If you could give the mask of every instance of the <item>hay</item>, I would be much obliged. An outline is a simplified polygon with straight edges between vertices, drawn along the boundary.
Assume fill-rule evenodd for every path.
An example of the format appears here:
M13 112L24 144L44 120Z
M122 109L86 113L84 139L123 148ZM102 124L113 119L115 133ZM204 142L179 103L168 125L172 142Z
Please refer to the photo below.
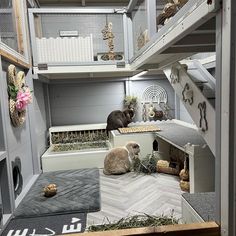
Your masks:
M94 150L99 149L97 150L104 149L108 149L109 147L107 142L105 141L101 141L99 142L95 142L77 143L59 144L54 144L53 143L51 152L60 152L71 151L88 150Z
M148 154L146 157L141 159L137 158L134 159L133 162L132 170L135 172L149 174L157 172L156 168L157 162L160 159L154 154Z
M145 227L151 227L156 226L169 225L178 224L178 220L173 217L173 215L170 216L170 217L162 215L163 216L153 216L146 214L139 214L141 215L136 215L124 218L121 218L119 221L112 223L107 219L109 223L108 224L96 225L92 225L88 227L88 231L90 232L101 231L115 230L124 229L134 228Z

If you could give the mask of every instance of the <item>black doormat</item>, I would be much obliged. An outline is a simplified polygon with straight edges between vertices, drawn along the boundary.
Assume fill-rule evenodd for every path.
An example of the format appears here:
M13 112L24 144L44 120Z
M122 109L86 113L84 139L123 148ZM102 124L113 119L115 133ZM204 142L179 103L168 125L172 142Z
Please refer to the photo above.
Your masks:
M20 236L40 235L42 236L59 235L75 233L81 233L85 231L86 225L86 213L78 213L76 214L71 214L46 216L42 217L24 218L16 218L11 220L3 231L0 235L5 236Z
M14 218L35 217L60 214L81 213L94 212L100 210L100 195L99 176L99 172L98 168L92 168L88 169L84 169L61 171L49 172L41 174L24 198L17 208L14 213ZM56 184L57 186L57 193L55 196L48 198L44 197L43 192L43 187L51 183Z

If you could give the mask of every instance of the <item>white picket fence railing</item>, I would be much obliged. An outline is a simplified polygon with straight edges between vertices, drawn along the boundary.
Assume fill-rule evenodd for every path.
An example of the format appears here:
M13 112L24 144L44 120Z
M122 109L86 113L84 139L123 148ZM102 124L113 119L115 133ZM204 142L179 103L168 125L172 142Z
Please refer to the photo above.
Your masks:
M83 62L90 62L94 61L92 34L90 36L84 37L65 37L59 38L61 37L55 38L36 38L36 42L38 58L38 63L54 63Z

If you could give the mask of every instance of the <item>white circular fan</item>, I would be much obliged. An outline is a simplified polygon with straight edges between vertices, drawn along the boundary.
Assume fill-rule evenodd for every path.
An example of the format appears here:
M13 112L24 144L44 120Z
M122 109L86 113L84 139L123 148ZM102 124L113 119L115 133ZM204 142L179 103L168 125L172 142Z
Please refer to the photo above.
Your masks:
M167 104L167 94L165 90L161 86L157 85L151 85L146 88L143 93L142 96L141 102L144 103L151 103L149 102L155 103L159 103L157 104L163 103Z

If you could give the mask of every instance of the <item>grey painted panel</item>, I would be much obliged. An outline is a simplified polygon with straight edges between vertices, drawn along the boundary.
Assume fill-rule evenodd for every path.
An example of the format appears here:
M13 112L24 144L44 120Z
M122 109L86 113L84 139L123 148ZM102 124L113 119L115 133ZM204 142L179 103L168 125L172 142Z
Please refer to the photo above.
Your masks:
M124 82L106 82L102 83L85 83L63 84L58 84L50 85L49 89L50 97L50 102L52 121L52 126L59 125L87 124L94 123L102 123L106 122L107 117L109 113L113 110L119 109L123 109L124 89Z
M58 125L66 125L83 124L104 123L106 123L106 120L109 113L113 110L122 109L123 107L124 106L115 104L112 106L92 106L88 107L84 106L85 107L71 108L62 108L64 109L59 108L55 108L52 113L52 124L53 126Z
M14 161L16 157L20 157L21 161L21 171L23 178L23 184L24 182L23 188L25 187L32 177L33 175L33 164L31 144L30 134L29 121L29 116L27 111L26 116L26 121L22 127L18 127L18 128L12 126L10 119L8 104L7 82L6 73L7 64L4 64L4 70L2 74L3 74L2 83L3 92L2 97L6 104L6 106L4 106L5 122L4 124L6 129L6 144L8 156L9 165L9 169L11 172L12 168L11 165L11 161ZM28 106L32 106L32 103L31 105Z
M9 153L9 158L11 162L16 160L14 159L17 157L19 157L21 161L21 172L23 179L23 190L33 176L33 168L32 157L31 148L29 148L29 142L27 142L27 143L19 145L18 146L14 151Z
M27 121L28 117L28 113L26 116L26 121L22 126L17 128L12 126L11 123L9 112L7 109L6 116L6 123L7 135L8 151L11 152L18 148L18 146L22 145L22 143L30 142L29 135L29 125ZM8 100L7 85L6 76L6 72L3 72L4 79L3 88L3 96L5 97L6 101Z
M97 106L110 106L117 103L117 99L119 99L121 101L123 100L124 96L123 92L122 94L117 93L119 94L110 94L112 95L106 94L94 94L90 96L89 94L86 96L89 96L89 99L84 99L84 96L66 97L62 96L58 97L56 97L56 99L52 101L52 106L55 108L69 107L88 106L93 107L94 105L94 101L96 101ZM109 100L108 98L109 95Z
M48 132L45 132L45 133L38 135L37 136L37 143L38 153L40 157L41 157L41 156L46 150L49 146L48 145L47 139L44 137L46 137Z
M47 123L46 125L47 119L45 102L45 98L44 94L45 94L44 90L44 86L42 82L35 80L34 81L34 103L35 115L36 125L35 129L37 138L36 137L38 150L38 154L40 157L47 148L47 131L48 133L47 127Z

